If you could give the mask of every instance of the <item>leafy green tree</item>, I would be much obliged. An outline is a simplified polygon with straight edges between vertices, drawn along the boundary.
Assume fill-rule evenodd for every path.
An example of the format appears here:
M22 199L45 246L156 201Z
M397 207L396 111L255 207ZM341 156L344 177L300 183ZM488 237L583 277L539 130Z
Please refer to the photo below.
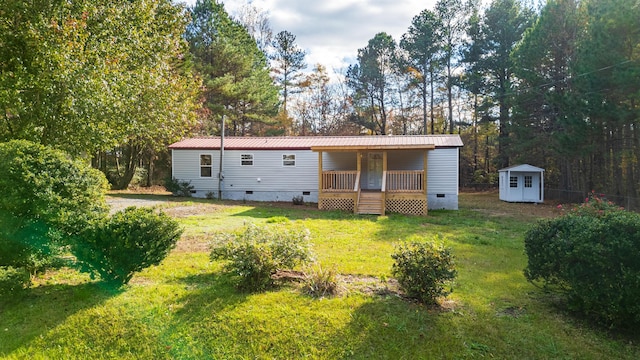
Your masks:
M403 35L399 45L408 55L408 62L406 70L413 78L414 85L417 87L422 101L423 132L427 135L427 107L431 108L430 115L431 133L435 134L434 123L434 91L435 75L438 65L439 67L438 55L441 50L440 36L438 32L441 26L438 18L435 13L429 10L423 10L420 14L414 17L407 33ZM430 101L427 99L430 94Z
M231 133L235 135L260 134L265 128L265 124L272 123L272 117L276 114L279 103L277 89L270 77L265 55L258 48L255 41L243 26L231 19L222 5L212 0L198 0L190 12L192 20L188 27L185 35L190 47L195 69L203 79L205 107L202 112L205 123L203 127L204 132L213 132L210 124L220 120L224 114L231 122Z
M307 53L296 44L296 36L288 31L280 31L275 37L272 44L274 51L271 57L273 62L272 67L281 88L282 88L283 104L283 111L287 115L287 103L289 96L293 89L299 87L298 81L301 75L300 71L307 67L304 59Z
M188 123L193 94L194 83L180 67L184 53L182 35L186 19L181 9L168 0L140 1L118 1L30 2L10 0L4 2L0 17L0 139L25 139L61 148L75 155L89 154L110 149L136 139L137 135L159 129L173 136ZM157 136L152 143L160 144Z

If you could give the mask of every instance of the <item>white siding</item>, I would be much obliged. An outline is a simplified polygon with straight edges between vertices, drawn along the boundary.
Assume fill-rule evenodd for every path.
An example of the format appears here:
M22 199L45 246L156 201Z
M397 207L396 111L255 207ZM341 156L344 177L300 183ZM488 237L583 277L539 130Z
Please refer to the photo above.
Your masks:
M220 156L219 151L213 150L172 150L172 176L177 179L185 181L190 181L196 190L206 193L210 191L217 192L218 186L218 176ZM212 177L208 178L204 178L200 177L200 154L208 154L212 155Z
M240 200L275 201L291 201L293 197L308 192L304 197L305 201L316 202L318 185L318 155L308 150L291 151L287 150L225 150L224 155L224 163L222 188L223 198ZM203 197L211 191L218 197L218 175L220 163L220 152L216 150L203 151L199 150L172 150L172 176L180 180L190 181L195 190L194 196ZM200 178L200 154L211 154L213 161L213 178ZM253 166L241 166L241 154L253 154ZM295 166L283 166L282 155L288 155L295 154Z
M428 164L427 187L428 209L445 209L454 210L458 209L458 160L459 156L458 152L458 148L448 148L444 149L436 149L428 152Z
M423 170L424 164L424 151L388 151L387 168L389 170Z
M340 171L355 170L357 167L357 153L353 152L323 152L323 171L327 171L332 170ZM317 159L317 153L314 153Z

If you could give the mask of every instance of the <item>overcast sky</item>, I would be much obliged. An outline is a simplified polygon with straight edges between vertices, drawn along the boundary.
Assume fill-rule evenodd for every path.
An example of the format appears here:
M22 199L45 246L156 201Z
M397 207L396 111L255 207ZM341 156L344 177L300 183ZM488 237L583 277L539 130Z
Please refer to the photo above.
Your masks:
M380 32L386 32L398 41L407 30L413 18L426 8L433 10L436 0L260 0L222 0L228 13L232 14L245 3L250 2L257 7L268 12L274 34L286 30L295 35L298 45L307 51L306 61L310 70L317 62L325 66L328 70L344 68L355 61L358 49L366 46L368 41ZM192 6L196 0L181 0Z

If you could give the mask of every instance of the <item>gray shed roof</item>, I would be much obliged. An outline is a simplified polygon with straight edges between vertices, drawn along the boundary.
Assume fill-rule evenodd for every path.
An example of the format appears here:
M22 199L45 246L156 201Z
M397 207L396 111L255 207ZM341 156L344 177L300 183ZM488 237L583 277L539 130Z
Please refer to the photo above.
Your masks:
M537 167L527 164L522 164L520 165L516 165L505 168L499 170L499 172L504 172L508 171L515 172L542 172L546 171L542 168Z

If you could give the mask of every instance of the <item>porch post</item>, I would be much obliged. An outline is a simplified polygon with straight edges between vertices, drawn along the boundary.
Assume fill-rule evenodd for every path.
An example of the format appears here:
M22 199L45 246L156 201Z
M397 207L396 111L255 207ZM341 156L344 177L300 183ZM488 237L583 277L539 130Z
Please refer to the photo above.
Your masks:
M359 202L360 186L362 180L360 177L360 182L358 185L358 190L354 195L354 207L353 211L355 215L358 213ZM360 175L361 171L361 160L362 154L360 150L357 150L356 154L357 170L357 174L356 176Z
M385 151L383 151L383 169L382 176L386 178L387 166L388 157L388 153L385 149ZM385 216L386 208L386 188L385 190L381 195L381 209L382 216ZM382 178L382 183L386 183L386 179Z
M318 151L318 156L319 154L318 161L318 208L322 210L322 203L321 199L323 186L322 182L323 180L323 153L322 151Z
M428 193L427 188L428 184L427 180L428 170L428 151L430 150L425 150L423 154L423 194L425 198L423 213L425 215L427 215L428 211Z

